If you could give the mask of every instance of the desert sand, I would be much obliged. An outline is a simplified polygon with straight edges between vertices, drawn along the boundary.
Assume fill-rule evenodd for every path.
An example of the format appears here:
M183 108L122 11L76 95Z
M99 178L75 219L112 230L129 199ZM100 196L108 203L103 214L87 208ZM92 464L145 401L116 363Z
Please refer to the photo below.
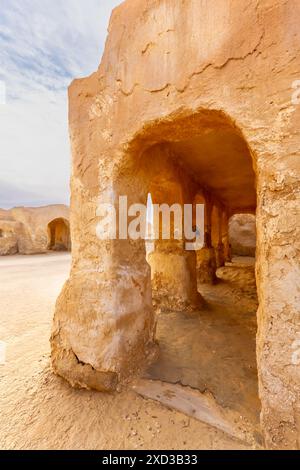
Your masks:
M1 449L239 449L254 448L254 443L247 444L234 439L217 429L176 411L168 409L157 402L143 398L129 389L114 393L108 394L71 388L66 381L53 374L50 365L50 354L49 339L55 301L69 271L71 257L66 253L50 253L46 255L24 256L17 255L0 259L0 340L7 342L7 352L6 363L0 366L0 406L1 420L0 443ZM163 339L164 334L165 317L158 328ZM162 373L166 373L166 356L162 356ZM158 365L152 371L154 377L158 372Z

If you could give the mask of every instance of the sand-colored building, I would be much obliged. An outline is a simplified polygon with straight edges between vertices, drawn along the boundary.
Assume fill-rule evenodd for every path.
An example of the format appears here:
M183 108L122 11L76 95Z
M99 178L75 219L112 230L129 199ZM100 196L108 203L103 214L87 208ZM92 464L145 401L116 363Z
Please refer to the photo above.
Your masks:
M69 215L69 208L61 204L56 205L50 205L42 207L16 207L9 210L0 209L0 255L23 254L31 254L44 253L50 250L70 250L71 244L70 238Z
M89 77L73 81L69 91L70 107L70 128L73 158L71 215L72 219L72 271L57 302L52 335L52 359L54 370L73 385L105 391L115 390L140 372L156 353L155 329L156 319L152 304L152 295L167 302L171 308L198 308L201 316L201 296L197 290L197 254L184 250L184 243L177 240L158 240L147 264L144 241L127 239L99 240L96 232L99 202L116 204L118 196L126 194L130 203L146 201L150 192L153 202L186 204L199 199L205 202L205 245L202 252L203 268L222 267L229 255L228 238L228 219L236 213L256 213L256 279L258 299L256 348L262 431L268 448L298 448L300 435L300 370L295 353L299 339L300 286L299 281L300 219L299 206L299 130L300 108L295 99L294 81L300 78L300 3L292 0L207 1L193 0L125 0L112 14L104 55L98 70Z

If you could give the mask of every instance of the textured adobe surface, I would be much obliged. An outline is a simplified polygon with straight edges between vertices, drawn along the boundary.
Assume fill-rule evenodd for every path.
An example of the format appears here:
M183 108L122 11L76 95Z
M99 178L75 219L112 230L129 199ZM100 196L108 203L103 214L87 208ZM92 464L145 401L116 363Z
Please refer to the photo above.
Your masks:
M118 195L127 194L131 202L145 201L149 190L147 169L155 169L155 154L160 162L166 162L169 155L177 167L194 174L183 193L190 201L194 195L193 184L206 185L217 200L232 214L256 209L257 230L256 275L259 302L258 315L257 356L261 405L261 422L267 446L271 448L297 448L299 444L299 390L300 368L292 362L293 344L299 336L299 124L300 108L291 103L292 82L299 77L300 45L299 37L300 3L293 0L252 0L247 2L231 0L208 1L204 0L128 0L113 11L105 51L98 71L87 78L74 81L70 88L70 128L73 158L71 217L73 258L71 274L57 302L52 335L52 357L54 370L74 384L106 390L115 388L117 381L126 380L144 366L155 350L154 337L155 321L152 309L150 268L146 261L144 244L138 241L100 241L96 236L98 202L116 202ZM230 142L243 147L243 162L231 151ZM188 145L195 156L193 168L182 150ZM205 159L201 150L205 144L210 159ZM180 178L181 189L185 187L185 176ZM222 254L223 246L218 242L218 254ZM238 192L245 185L245 193ZM198 170L204 175L204 183Z

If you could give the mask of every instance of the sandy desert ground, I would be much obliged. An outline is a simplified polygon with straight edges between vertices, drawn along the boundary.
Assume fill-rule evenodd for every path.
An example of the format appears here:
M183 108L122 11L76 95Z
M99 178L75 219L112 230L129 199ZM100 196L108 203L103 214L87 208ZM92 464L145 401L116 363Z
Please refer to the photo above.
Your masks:
M98 392L72 389L66 382L52 373L49 358L49 340L52 316L56 298L68 273L70 265L70 254L55 253L45 255L1 257L0 262L0 340L7 342L7 352L6 363L0 366L0 412L1 416L0 443L1 449L244 449L254 447L231 438L223 432L174 410L170 410L155 401L144 399L129 389L113 394L103 394ZM160 328L164 335L163 321ZM154 367L153 375L158 372Z

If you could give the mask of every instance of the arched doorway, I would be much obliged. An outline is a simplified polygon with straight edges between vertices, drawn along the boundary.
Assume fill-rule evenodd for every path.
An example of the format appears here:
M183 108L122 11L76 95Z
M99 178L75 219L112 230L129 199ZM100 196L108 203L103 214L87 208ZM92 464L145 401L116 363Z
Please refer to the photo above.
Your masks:
M151 276L152 300L156 309L154 341L158 341L160 349L159 359L147 370L147 377L166 382L179 383L201 390L208 389L225 407L231 407L258 426L260 409L255 346L257 299L255 285L254 266L232 264L229 236L229 214L256 210L255 174L252 165L252 156L244 137L228 117L216 112L209 123L195 115L190 119L172 123L162 129L162 141L149 146L140 154L130 155L132 167L128 166L124 179L128 188L134 188L134 194L129 192L129 200L133 202L135 197L144 202L150 192L152 202L160 204L180 204L199 203L205 205L204 232L205 247L195 252L185 251L185 240L165 239L160 238L154 241L153 251L147 255ZM135 254L127 268L134 275L141 270L141 265L135 267L135 259L142 257L142 249L136 242ZM122 252L128 256L130 248L124 240ZM159 132L160 123L153 131L156 141ZM247 284L244 289L244 279Z
M197 252L185 250L185 239L163 239L156 242L148 264L146 260L145 239L129 239L123 236L110 240L98 240L95 234L95 241L87 248L92 251L97 245L97 259L101 259L101 265L97 269L97 275L91 278L86 287L90 292L97 291L97 301L93 305L93 314L89 305L82 304L81 316L76 316L76 322L86 319L92 314L98 318L98 312L105 310L105 316L97 324L97 334L86 332L87 337L77 336L72 339L72 349L61 351L59 344L60 333L52 336L53 363L56 371L73 382L83 383L100 390L113 390L118 381L144 368L156 349L155 327L156 319L152 304L152 297L163 306L167 303L169 309L196 312L200 317L203 300L197 289ZM113 202L118 212L119 197L126 195L128 207L137 203L147 204L149 192L154 203L180 204L194 203L200 193L205 203L205 244L203 248L220 268L225 261L229 212L255 211L256 202L255 177L251 153L241 132L229 117L221 111L202 110L182 117L172 117L152 123L141 131L127 147L120 165L114 166L109 178L112 191L103 191L98 201L110 202L113 194ZM68 311L69 301L62 310L58 304L55 322L61 315L74 318L74 311Z
M63 218L57 218L50 221L47 228L48 238L48 250L59 251L69 251L71 247L69 222Z

